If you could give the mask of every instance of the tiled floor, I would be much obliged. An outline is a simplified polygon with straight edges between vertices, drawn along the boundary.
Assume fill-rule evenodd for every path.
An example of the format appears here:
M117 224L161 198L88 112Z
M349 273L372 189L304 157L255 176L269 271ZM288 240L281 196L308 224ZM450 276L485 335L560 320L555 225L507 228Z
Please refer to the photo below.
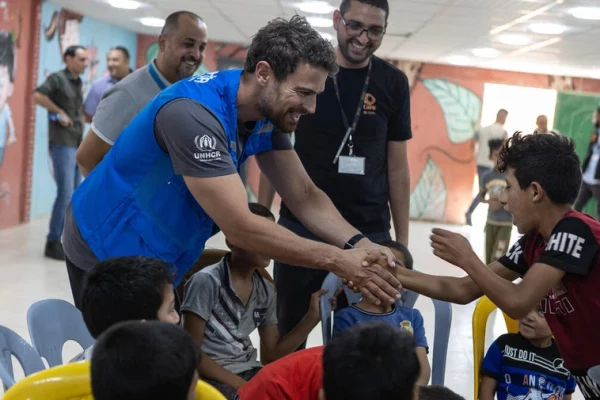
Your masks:
M26 322L26 312L30 305L39 300L49 298L59 298L72 301L66 270L63 263L43 258L43 249L48 223L47 219L40 219L19 227L0 231L0 324L10 328L29 340ZM463 306L457 305L453 306L453 318L446 372L446 385L468 399L473 399L473 372L471 321L474 304ZM433 224L411 222L410 235L410 247L415 260L415 268L427 273L461 276L462 271L437 259L432 255L429 245L429 234ZM484 208L480 207L474 218L474 227L463 227L455 226L450 228L459 231L470 239L475 249L482 255L484 242L483 227ZM426 329L430 343L433 339L434 317L432 302L421 296L416 305L424 316ZM505 329L501 319L493 315L488 326L488 345L492 338L501 334ZM309 337L309 345L321 345L320 327L317 327ZM75 343L67 343L63 353L66 359L80 351ZM225 245L223 237L220 235L209 240L208 246L221 248ZM578 392L573 399L583 399ZM252 339L258 345L257 335Z

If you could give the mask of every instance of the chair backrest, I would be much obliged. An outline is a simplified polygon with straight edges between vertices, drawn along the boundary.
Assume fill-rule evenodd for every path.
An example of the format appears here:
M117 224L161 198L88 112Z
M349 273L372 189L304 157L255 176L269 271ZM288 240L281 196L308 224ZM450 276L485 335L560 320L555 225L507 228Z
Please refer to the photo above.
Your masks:
M0 380L2 381L5 391L15 384L12 360L13 355L22 367L25 376L46 369L41 358L34 348L15 332L3 326L0 326Z
M6 393L3 399L8 400L93 400L90 376L90 361L82 362L58 366L29 376L18 382L10 389ZM215 388L203 381L199 381L196 387L196 396L198 400L225 400L225 397Z
M29 309L27 313L28 328L33 346L41 357L46 359L50 367L54 367L63 363L62 356L62 350L65 343L70 340L75 341L85 349L91 346L95 342L88 330L83 319L81 312L72 304L60 299L50 299L39 301L33 304Z
M480 366L483 360L484 355L485 337L486 327L489 316L497 307L487 296L483 296L477 303L474 310L472 320L473 352L474 362L473 360L474 382L474 399L478 399L479 394L480 374ZM518 333L518 323L503 313L503 316L509 333Z
M435 327L432 370L432 384L437 385L444 385L447 354L449 339L452 317L452 307L450 303L432 299L434 304L435 316ZM333 326L333 314L331 304L331 300L336 291L342 286L342 280L331 272L325 279L322 288L328 289L328 293L321 297L320 304L323 344L327 345L332 338ZM407 290L397 304L402 307L413 308L420 294ZM344 291L350 304L360 301L360 294L355 293L344 285Z

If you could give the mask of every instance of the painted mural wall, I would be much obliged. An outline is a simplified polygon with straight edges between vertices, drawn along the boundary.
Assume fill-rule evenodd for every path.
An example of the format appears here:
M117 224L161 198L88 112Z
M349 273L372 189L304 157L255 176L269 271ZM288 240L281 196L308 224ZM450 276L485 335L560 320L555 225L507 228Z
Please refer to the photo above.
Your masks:
M549 88L561 91L600 92L600 80L564 77L442 65L392 61L409 76L411 87L411 111L413 139L409 141L408 148L411 177L411 219L455 223L464 223L464 214L472 199L472 189L476 168L470 144L480 117L485 82L539 88ZM505 106L510 112L510 103Z
M37 77L37 84L41 84L49 74L63 68L62 54L68 46L78 44L85 46L89 50L90 60L89 67L81 77L83 81L84 91L84 96L93 82L107 74L106 63L106 54L110 48L118 45L126 47L132 56L131 67L135 69L135 56L137 52L137 34L131 31L115 27L86 16L62 8L46 0L41 6L41 28L39 36L39 65ZM35 144L33 152L33 169L30 217L34 218L49 214L55 197L56 187L48 154L48 130L47 110L37 106L35 117Z
M22 221L28 191L27 166L27 157L29 146L29 122L32 109L30 105L33 82L31 78L36 65L30 61L34 46L34 28L36 13L36 3L32 0L5 0L0 3L0 229L17 224Z

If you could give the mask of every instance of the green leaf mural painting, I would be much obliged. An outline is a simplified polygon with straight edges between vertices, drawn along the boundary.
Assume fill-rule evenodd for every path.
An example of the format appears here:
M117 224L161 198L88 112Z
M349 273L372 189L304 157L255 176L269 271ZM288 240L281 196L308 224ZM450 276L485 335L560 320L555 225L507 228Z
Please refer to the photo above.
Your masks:
M468 89L444 79L423 79L422 83L435 98L442 109L447 127L447 133L449 138L452 143L457 144L463 143L471 139L474 135L474 131L473 122L480 120L481 109L482 103L480 98L474 93Z
M446 206L447 194L446 186L440 170L434 161L428 157L426 165L421 175L417 185L411 194L410 201L410 218L413 219L423 220L442 221L444 216Z

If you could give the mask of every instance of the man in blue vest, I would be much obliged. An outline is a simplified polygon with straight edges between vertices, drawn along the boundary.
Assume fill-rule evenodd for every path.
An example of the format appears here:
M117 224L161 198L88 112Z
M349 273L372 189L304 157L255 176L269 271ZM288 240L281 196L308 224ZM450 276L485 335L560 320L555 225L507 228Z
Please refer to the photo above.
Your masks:
M232 244L288 264L329 270L352 282L373 301L396 301L400 284L386 268L396 263L390 251L371 242L343 219L327 196L310 180L292 147L288 133L293 132L301 115L315 112L317 93L323 91L327 76L337 71L335 54L331 44L320 36L303 17L295 16L289 20L275 19L258 31L249 47L243 70L213 72L180 81L164 90L143 109L122 132L112 148L74 194L65 222L63 242L75 304L79 304L80 286L86 271L100 260L124 255L143 255L159 258L171 264L176 274L175 286L201 254L207 239L221 229ZM248 207L246 191L238 173L240 165L251 155L255 155L260 168L303 224L333 246L304 239L266 219L252 214Z

